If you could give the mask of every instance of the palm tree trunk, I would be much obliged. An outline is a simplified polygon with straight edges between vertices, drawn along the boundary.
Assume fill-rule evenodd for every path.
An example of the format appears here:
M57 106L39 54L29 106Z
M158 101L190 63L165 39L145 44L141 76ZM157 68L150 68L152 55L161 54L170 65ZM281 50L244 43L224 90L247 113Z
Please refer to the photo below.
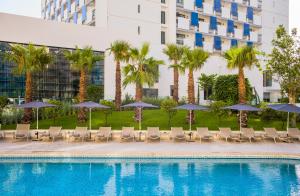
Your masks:
M188 78L188 103L193 104L195 104L195 94L194 83L194 79L193 70L189 69ZM195 118L194 111L192 111L191 115L192 123L196 122L195 121L194 116ZM188 112L186 119L189 124L190 115L189 117L190 113Z
M194 83L194 79L193 72L190 68L188 75L188 101L190 104L194 104L195 102L195 94Z
M121 101L122 94L121 89L121 74L120 61L117 61L116 64L116 73L115 78L116 76L115 81L116 85L115 94L115 102L116 110L120 111Z
M138 101L142 101L143 94L143 90L141 85L137 84L136 85L136 90L135 99L138 103ZM135 121L139 121L140 115L140 111L137 107L135 110ZM143 118L142 116L142 112L141 115L141 119Z
M25 86L26 84L25 95L25 103L28 103L32 101L32 76L30 72L26 72L26 82ZM26 110L25 108L24 115L22 121L23 123L27 123L31 122L32 118L32 109L28 108Z
M239 67L238 82L238 87L239 99L239 103L244 104L247 102L246 97L246 92L245 79L243 67ZM247 127L248 123L247 112L241 112L241 127Z
M82 69L80 72L80 76L79 93L79 101L80 103L85 101L86 99L86 92L87 80L86 76L87 78L86 70ZM86 116L86 112L84 108L81 108L78 113L78 118L79 122L85 122L87 120Z
M177 102L178 102L179 98L179 72L177 67L174 67L173 72L174 77L174 81L173 96L173 100ZM177 63L175 60L174 64L176 65Z
M296 102L296 94L294 90L293 89L289 89L288 97L289 99L289 103L291 104L295 104ZM293 114L290 119L291 119L290 122L290 126L292 127L296 127L296 119L297 115L295 114Z

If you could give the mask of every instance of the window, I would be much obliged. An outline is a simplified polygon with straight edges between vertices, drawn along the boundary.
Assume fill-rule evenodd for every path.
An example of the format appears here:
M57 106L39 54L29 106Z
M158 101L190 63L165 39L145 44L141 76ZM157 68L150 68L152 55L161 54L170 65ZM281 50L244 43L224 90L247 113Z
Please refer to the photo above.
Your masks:
M166 24L165 11L161 11L161 24Z
M139 25L138 27L138 35L140 35L141 30Z
M141 7L139 3L138 8L138 13L142 12L141 11Z
M144 88L143 91L143 95L146 97L157 98L158 96L158 89Z
M264 71L263 74L263 87L271 87L272 85L272 73L269 71Z
M264 92L263 94L263 98L264 102L270 102L270 92Z
M161 31L161 44L165 44L166 42L166 41L165 38L166 40L165 36L165 32L163 31Z
M166 2L166 0L161 0L161 3L165 4Z

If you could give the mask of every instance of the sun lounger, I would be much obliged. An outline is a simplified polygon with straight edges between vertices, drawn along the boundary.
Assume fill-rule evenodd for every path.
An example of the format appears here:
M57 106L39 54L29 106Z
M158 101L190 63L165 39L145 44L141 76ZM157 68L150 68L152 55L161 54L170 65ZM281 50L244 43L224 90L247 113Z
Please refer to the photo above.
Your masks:
M76 127L73 133L71 133L70 137L69 135L69 140L71 139L75 140L74 141L78 139L82 141L83 143L84 139L86 139L88 136L88 128L86 127Z
M186 141L186 137L185 135L182 127L171 127L170 139L172 139L175 143L176 139L178 141Z
M51 126L48 131L49 132L43 133L41 133L41 138L45 137L49 138L53 142L55 141L55 139L62 138L63 138L62 131L61 132L62 128L63 127L53 127Z
M255 132L253 128L242 128L241 131L241 136L244 138L248 139L251 144L252 140L255 140L256 139Z
M30 136L30 132L29 134L30 128L30 124L17 124L16 131L14 137L15 140L24 139L26 139L27 142Z
M219 131L218 136L221 138L226 140L227 143L228 141L228 139L236 140L236 141L238 140L239 142L240 138L239 139L238 135L232 133L231 129L229 128L219 128Z
M200 139L200 144L204 138L205 141L206 140L212 140L213 138L213 134L210 133L207 127L203 127L201 128L197 128L196 137Z
M288 142L288 138L286 137L284 137L279 134L275 128L264 128L265 133L264 134L264 138L269 138L273 139L275 143L277 142L276 139L282 141Z
M121 142L124 141L132 141L130 140L134 141L135 139L134 127L123 127L122 130L120 140L121 138Z
M112 135L111 131L111 127L100 127L98 131L95 136L95 141L103 140L107 140L105 141L108 142Z
M160 141L160 134L159 127L147 127L147 136L146 134L147 141Z
M296 139L300 141L300 132L298 128L289 128L287 132L288 137L293 138L291 139Z

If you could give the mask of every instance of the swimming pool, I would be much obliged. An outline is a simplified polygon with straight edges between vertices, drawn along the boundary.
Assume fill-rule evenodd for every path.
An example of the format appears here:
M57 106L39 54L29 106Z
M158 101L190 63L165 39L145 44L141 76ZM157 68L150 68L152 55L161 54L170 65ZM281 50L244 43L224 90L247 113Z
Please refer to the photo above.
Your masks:
M295 160L275 159L134 159L82 158L25 158L0 158L0 196L13 195L91 195L184 195L300 195L300 161Z

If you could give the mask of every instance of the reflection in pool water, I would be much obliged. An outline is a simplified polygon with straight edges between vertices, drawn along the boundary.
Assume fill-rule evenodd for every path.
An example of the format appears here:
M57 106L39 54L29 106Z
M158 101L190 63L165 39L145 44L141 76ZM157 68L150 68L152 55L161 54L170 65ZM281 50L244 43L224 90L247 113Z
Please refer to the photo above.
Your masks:
M202 159L165 159L161 160L155 159L141 159L137 160L133 159L100 159L88 160L84 159L84 161L74 160L61 161L45 160L20 160L0 161L0 195L106 195L208 195L300 195L300 161L278 160L258 160L250 159L246 160Z

